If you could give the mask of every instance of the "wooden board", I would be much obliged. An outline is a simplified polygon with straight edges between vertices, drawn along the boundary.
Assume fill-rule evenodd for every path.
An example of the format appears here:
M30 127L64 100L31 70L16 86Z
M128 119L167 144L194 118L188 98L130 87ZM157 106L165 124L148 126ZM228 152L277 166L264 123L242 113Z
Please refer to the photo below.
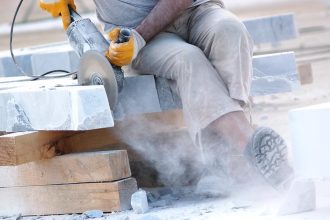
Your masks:
M313 79L313 72L311 63L303 63L298 65L298 70L300 78L301 85L303 85L312 84L314 80Z
M110 128L94 130L78 133L67 138L63 138L56 143L56 148L65 154L76 152L83 152L99 150L119 149L123 149L123 146L131 144L127 140L127 136L139 136L136 138L151 137L159 134L179 131L185 128L182 112L181 110L172 110L161 113L152 113L128 117L124 120L116 123L114 128Z
M88 210L101 210L105 212L121 211L130 209L130 197L137 189L137 185L134 177L116 182L72 184L64 185L35 186L6 188L0 188L0 215L8 215L21 213L23 215L45 215L60 214L81 213Z
M110 182L130 177L131 173L127 153L128 152L122 150L120 151L110 151L74 154L55 157L51 159L28 163L16 166L4 166L0 167L0 187L9 187L46 185L78 183L99 182Z
M123 149L121 148L117 148L126 142L121 138L121 134L127 132L132 125L140 125L149 136L167 131L173 131L181 129L184 127L182 111L178 110L174 110L172 111L157 113L153 113L131 116L126 118L123 121L117 122L114 128L109 128L94 130L83 132L61 131L57 132L51 131L14 133L0 136L0 166L5 166L16 165L39 160L51 158L58 154L76 152L83 152L96 150ZM74 150L78 148L80 150Z
M98 135L92 131L79 134L63 139L59 143L63 142L67 148L65 149L65 153L72 153L77 152L92 151L102 149L112 149L119 148L127 150L133 177L137 179L140 187L157 187L162 181L156 169L171 169L170 164L167 168L163 161L170 161L173 159L173 155L181 155L179 160L183 163L181 167L195 167L195 162L192 166L186 161L196 161L200 160L199 155L199 149L193 146L193 143L188 133L185 129L160 133L156 134L155 133L149 134L143 130L132 132L129 130L125 130L126 134L122 135L121 138L126 144L116 147L113 145L107 145L111 140L106 137L110 137L111 133L104 132L104 133ZM162 155L163 160L155 160L155 155ZM181 154L189 148L189 154L183 155ZM134 129L135 125L132 125L130 129ZM192 155L197 158L191 159ZM163 173L165 171L157 170ZM181 159L184 158L184 162Z
M69 136L77 132L60 132L28 132L14 133L0 136L0 166L9 165L16 165L32 161L51 158L55 156L56 154L55 146L57 141L62 138Z

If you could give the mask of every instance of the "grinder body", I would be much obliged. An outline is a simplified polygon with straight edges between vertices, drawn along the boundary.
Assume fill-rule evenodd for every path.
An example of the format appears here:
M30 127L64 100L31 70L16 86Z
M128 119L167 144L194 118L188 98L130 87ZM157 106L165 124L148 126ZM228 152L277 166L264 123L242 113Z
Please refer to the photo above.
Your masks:
M117 101L118 93L123 89L124 74L121 68L110 63L104 54L108 49L110 44L92 22L90 19L83 18L77 13L74 10L70 9L71 19L71 23L66 32L70 44L80 59L79 69L77 75L79 85L104 85L108 98L111 109L113 110ZM127 29L122 29L118 42L119 43L127 42L130 37L130 31Z

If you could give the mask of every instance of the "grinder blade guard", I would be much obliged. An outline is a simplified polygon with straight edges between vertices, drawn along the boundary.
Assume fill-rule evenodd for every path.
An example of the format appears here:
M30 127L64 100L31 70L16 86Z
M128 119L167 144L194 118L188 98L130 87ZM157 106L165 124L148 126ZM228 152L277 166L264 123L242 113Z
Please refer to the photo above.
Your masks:
M107 95L110 107L113 111L117 102L118 93L122 90L124 78L124 74L121 68L110 64L104 54L108 49L110 44L92 22L90 19L83 18L72 9L70 10L71 16L71 23L66 32L69 42L71 46L80 58L79 69L77 76L79 85L104 85Z

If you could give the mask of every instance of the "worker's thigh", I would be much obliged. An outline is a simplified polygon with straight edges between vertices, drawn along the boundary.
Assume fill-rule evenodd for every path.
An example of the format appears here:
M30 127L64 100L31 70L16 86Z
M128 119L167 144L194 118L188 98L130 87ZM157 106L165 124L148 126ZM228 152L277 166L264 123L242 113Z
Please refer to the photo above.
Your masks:
M203 4L196 8L189 18L188 31L188 42L199 47L210 61L224 81L232 98L247 102L250 90L250 86L252 71L252 65L253 43L249 34L243 23L233 14L216 3L211 1L211 2Z
M161 33L146 45L140 52L138 56L132 63L132 67L142 74L152 74L172 80L176 83L176 88L182 100L184 117L189 130L193 136L202 129L215 120L223 115L233 111L240 111L242 109L238 102L230 97L225 84L205 55L201 49L193 45L189 44L173 33Z

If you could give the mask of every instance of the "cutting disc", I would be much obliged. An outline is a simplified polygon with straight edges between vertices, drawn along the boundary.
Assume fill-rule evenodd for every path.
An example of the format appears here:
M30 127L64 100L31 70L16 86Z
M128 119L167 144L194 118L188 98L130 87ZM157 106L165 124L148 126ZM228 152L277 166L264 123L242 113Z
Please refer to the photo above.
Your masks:
M78 72L77 76L79 85L104 85L105 90L107 95L110 107L113 110L117 102L118 94L118 88L116 80L115 74L111 65L107 58L102 54L96 51L91 50L84 53L81 58Z

